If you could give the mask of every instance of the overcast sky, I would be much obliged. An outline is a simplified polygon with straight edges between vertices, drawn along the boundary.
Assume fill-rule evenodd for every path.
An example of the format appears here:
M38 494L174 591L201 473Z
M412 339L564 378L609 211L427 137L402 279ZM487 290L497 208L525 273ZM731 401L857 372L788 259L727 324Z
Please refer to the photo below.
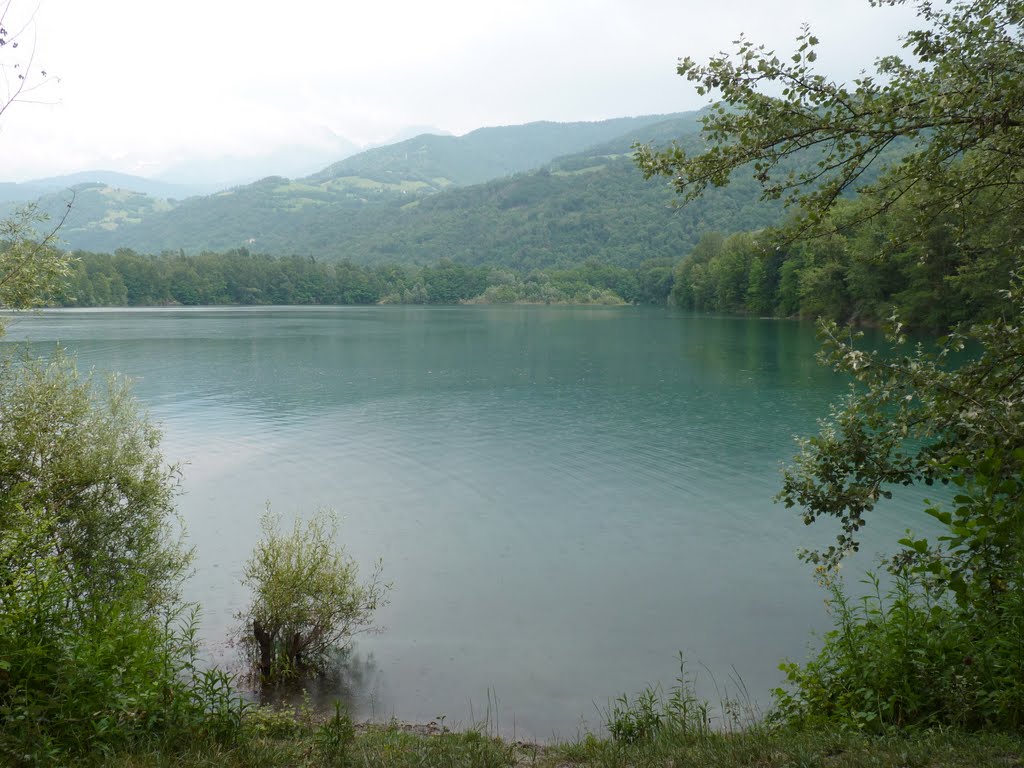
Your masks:
M809 22L822 42L819 64L844 80L871 66L877 55L899 51L898 35L913 21L910 8L872 8L866 0L347 0L2 0L0 9L9 4L6 26L13 32L28 15L35 15L17 50L0 49L0 63L7 65L34 46L34 67L47 69L51 82L31 95L37 103L16 104L0 116L0 182L98 168L153 175L180 161L226 154L257 155L287 144L325 145L333 132L362 145L382 141L413 125L461 134L479 127L543 120L570 121L697 109L706 103L674 69L679 56L703 59L730 46L739 33L788 52L802 22Z

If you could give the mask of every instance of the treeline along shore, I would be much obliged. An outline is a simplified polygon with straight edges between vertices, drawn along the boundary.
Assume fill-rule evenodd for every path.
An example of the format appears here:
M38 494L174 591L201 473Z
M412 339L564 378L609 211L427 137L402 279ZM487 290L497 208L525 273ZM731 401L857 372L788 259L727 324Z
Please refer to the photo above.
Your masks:
M364 305L396 303L412 304L505 303L616 304L631 303L664 305L672 288L673 268L670 260L652 260L635 269L591 262L560 269L539 270L523 273L500 267L467 265L444 259L432 266L390 265L363 266L349 262L323 262L306 256L278 257L252 254L244 249L190 256L178 252L149 256L122 249L110 254L77 252L66 285L47 299L52 306L67 307L197 305Z
M778 231L769 229L726 235L710 230L678 259L652 258L632 268L592 260L544 269L518 270L503 264L473 265L447 258L426 266L403 263L366 265L301 256L275 256L253 253L244 248L188 255L180 251L149 255L122 248L112 253L76 252L66 284L46 299L52 307L80 307L240 305L332 305L502 303L671 305L686 310L774 317L822 317L869 324L883 323L895 311L906 325L924 329L944 329L956 322L989 319L999 308L999 294L993 287L1004 283L1012 268L1007 258L980 257L957 243L953 228L935 225L929 241L904 239L902 210L866 222L859 220L857 203L849 203L833 215L833 231L828 237L781 246Z

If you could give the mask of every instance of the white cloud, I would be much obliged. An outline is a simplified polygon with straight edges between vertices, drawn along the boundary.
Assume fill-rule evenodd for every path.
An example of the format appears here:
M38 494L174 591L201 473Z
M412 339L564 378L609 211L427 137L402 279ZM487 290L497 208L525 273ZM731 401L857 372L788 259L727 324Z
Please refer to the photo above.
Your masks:
M730 45L740 32L784 50L805 20L813 23L822 41L822 67L848 79L879 54L896 50L896 31L909 26L911 9L872 9L865 0L799 0L782 5L751 0L720 0L714 4L657 0L521 0L515 3L466 0L348 2L237 0L42 0L35 22L36 62L61 79L44 90L52 105L17 104L0 118L0 169L10 180L93 167L158 168L176 156L266 152L276 146L308 140L327 127L360 143L382 140L408 125L429 125L459 133L481 126L543 120L574 120L692 109L704 103L674 71L678 56L705 58ZM28 12L36 0L10 0L11 9Z

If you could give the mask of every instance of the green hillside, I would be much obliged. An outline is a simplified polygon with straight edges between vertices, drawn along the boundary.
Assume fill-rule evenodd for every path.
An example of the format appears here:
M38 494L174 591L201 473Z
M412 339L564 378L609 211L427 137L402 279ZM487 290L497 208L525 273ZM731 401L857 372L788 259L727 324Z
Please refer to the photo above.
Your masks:
M672 208L673 194L663 182L646 182L632 163L632 146L638 140L664 143L675 136L685 144L696 141L696 114L671 117L632 118L584 124L541 123L507 128L483 129L463 137L422 137L351 157L310 178L293 180L273 176L249 185L174 203L94 185L81 185L62 235L71 248L110 252L123 247L144 253L222 251L240 247L275 255L298 255L368 264L391 263L427 264L448 257L464 263L501 265L521 269L570 265L592 260L632 267L649 258L680 258L708 228L729 232L763 227L779 220L780 206L758 202L756 185L743 179L684 210ZM64 213L66 196L43 197L42 203L55 217ZM532 162L544 157L538 168L501 177L500 171ZM557 158L549 154L571 143L593 147ZM459 186L486 173L500 176L483 183Z
M146 218L172 211L176 205L174 201L98 182L77 184L65 189L48 193L39 197L38 204L55 222L67 214L61 235L70 241L81 234L95 233L113 233L141 222Z
M440 190L450 186L463 186L477 184L508 175L533 170L560 156L571 154L613 140L648 141L649 127L670 118L687 117L681 115L620 118L602 121L565 123L537 122L524 125L480 128L461 137L424 134L395 144L366 151L341 161L303 180L304 183L324 184L332 188L364 187L366 181L392 188Z
M574 264L589 260L633 267L648 258L678 258L684 255L706 229L729 231L764 227L779 220L780 206L756 202L756 191L741 185L711 194L704 202L684 210L673 208L671 190L656 182L645 182L627 156L574 158L536 172L431 196L399 208L368 210L351 220L346 239L333 244L323 243L323 255L366 263L394 262L431 263L445 257L469 264L501 265L521 270Z
M0 182L0 209L9 208L13 205L35 201L43 196L53 194L70 197L69 191L86 186L100 185L119 190L143 194L153 197L169 199L181 199L194 195L211 193L215 188L208 185L194 184L176 184L129 174L102 170L93 170L33 180L21 183Z
M0 192L0 202L7 209L34 198L55 220L63 216L72 197L74 205L61 233L72 247L109 250L128 245L147 251L221 249L247 245L284 253L296 248L318 251L321 247L304 241L305 235L295 229L326 226L324 242L334 242L344 221L353 211L376 204L390 206L452 187L478 183L537 168L557 157L618 137L631 141L651 139L649 126L662 122L664 115L576 123L540 123L480 129L461 137L426 135L359 153L306 178L291 180L276 176L190 200L178 187L129 176L98 171L45 180L33 185L4 185Z

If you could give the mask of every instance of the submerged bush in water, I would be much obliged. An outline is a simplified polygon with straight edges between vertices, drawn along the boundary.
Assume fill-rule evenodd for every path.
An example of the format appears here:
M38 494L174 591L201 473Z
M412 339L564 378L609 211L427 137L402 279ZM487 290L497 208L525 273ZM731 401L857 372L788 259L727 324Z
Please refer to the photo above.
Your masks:
M379 562L367 582L358 581L358 566L335 541L338 529L337 516L330 510L318 510L305 524L297 518L291 532L280 531L280 518L268 510L261 519L263 535L243 570L243 583L252 590L253 599L249 608L240 615L239 641L263 682L297 675L323 667L330 651L345 647L353 635L370 627L373 611L385 604L390 586L381 582L381 567Z

